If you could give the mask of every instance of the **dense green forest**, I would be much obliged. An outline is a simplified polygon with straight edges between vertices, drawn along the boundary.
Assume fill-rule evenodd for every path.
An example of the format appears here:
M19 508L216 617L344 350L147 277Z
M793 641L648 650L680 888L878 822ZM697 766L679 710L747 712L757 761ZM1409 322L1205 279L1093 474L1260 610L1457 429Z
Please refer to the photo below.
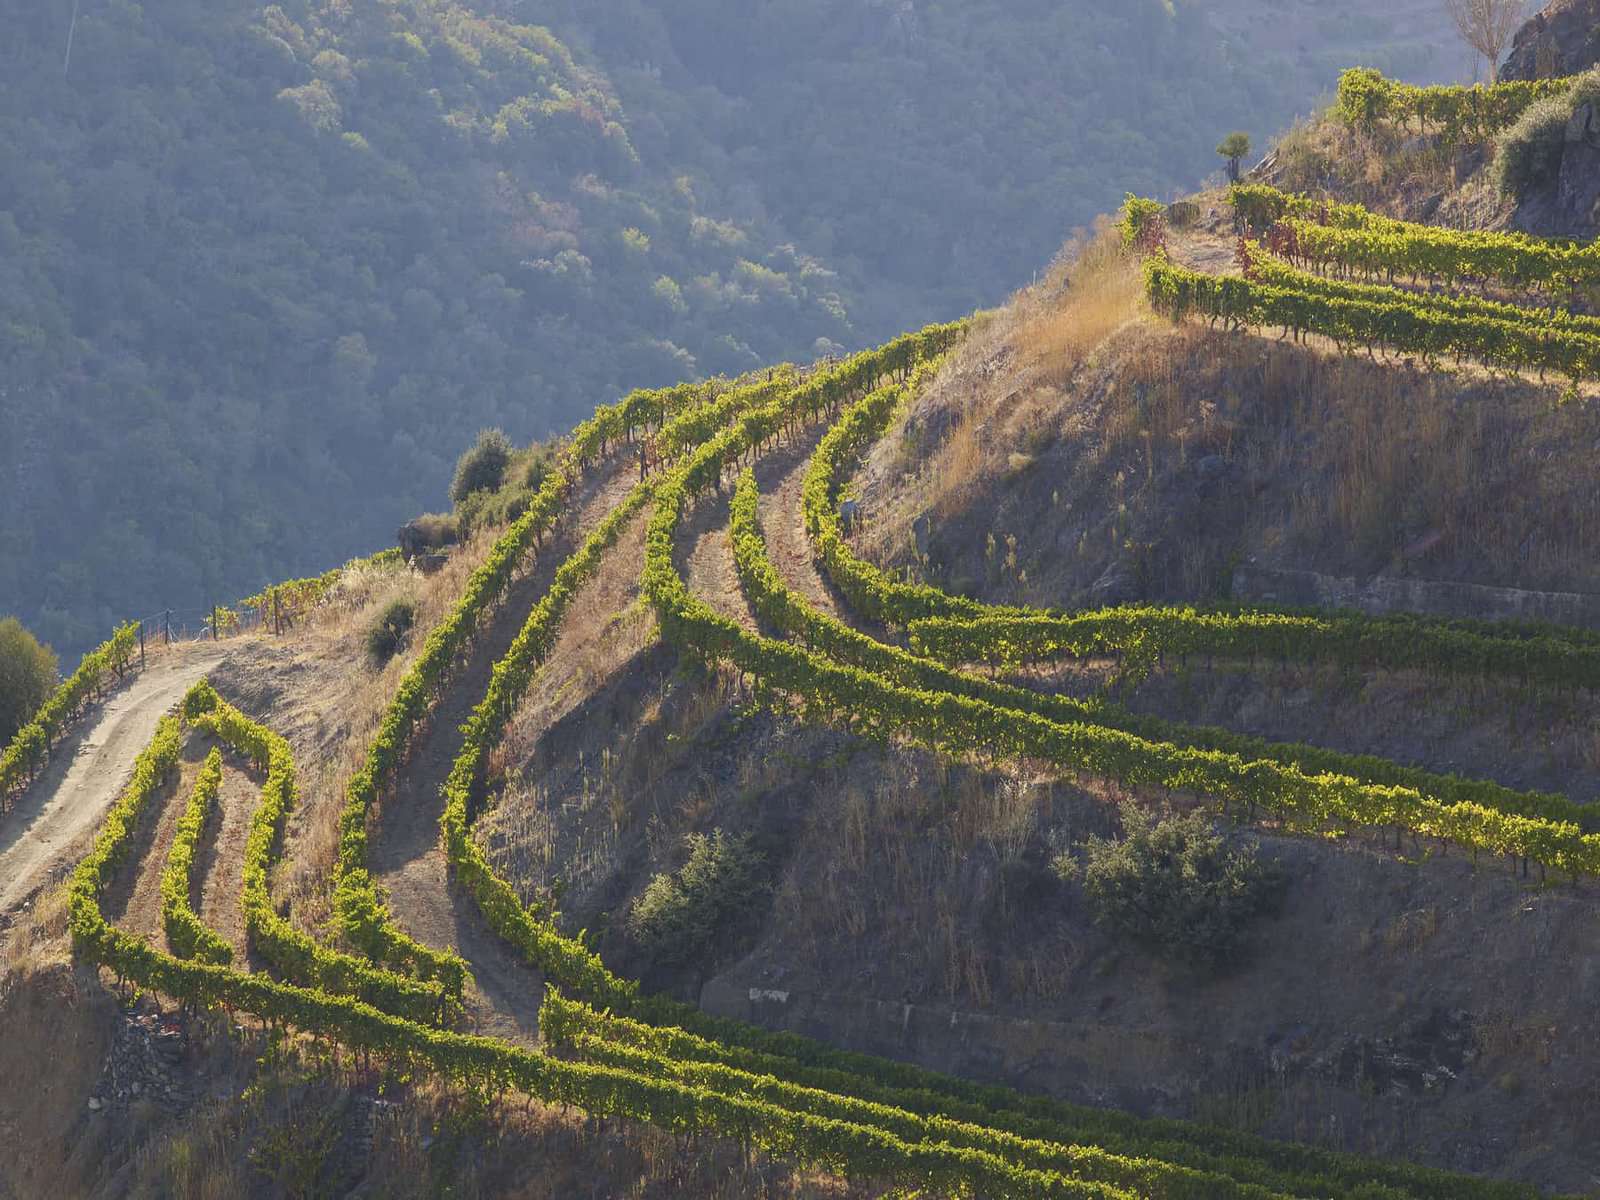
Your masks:
M1266 131L1307 105L1300 76L1215 34L1197 7L1165 0L916 0L520 0L337 0L0 3L0 570L0 604L68 653L100 640L117 617L224 600L387 543L406 516L441 504L453 460L481 426L500 425L519 440L556 432L626 387L705 375L861 344L1004 297L1077 226L1130 189L1160 194L1214 169L1217 132L1239 125Z

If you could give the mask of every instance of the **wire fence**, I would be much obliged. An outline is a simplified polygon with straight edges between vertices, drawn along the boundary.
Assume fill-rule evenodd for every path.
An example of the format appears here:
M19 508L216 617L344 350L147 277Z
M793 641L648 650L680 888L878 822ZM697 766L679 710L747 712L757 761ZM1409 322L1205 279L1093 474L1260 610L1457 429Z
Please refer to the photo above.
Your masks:
M267 605L260 608L215 606L204 608L165 609L137 619L142 637L150 645L225 638L255 631L263 627L274 628L272 611Z

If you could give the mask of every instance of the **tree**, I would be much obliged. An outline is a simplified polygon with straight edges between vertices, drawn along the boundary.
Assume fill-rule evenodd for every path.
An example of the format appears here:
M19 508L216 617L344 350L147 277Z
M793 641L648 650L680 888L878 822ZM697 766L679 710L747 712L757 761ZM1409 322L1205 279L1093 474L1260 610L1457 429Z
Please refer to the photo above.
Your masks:
M57 656L49 647L42 645L14 616L0 620L0 747L4 746L26 724L51 693L57 682Z
M514 449L504 433L498 429L487 429L480 432L474 445L465 452L458 461L450 492L450 499L458 504L475 492L496 490L501 486Z
M1237 183L1240 178L1241 161L1251 153L1251 143L1248 134L1241 131L1229 134L1217 147L1217 153L1228 160L1228 174L1230 182Z
M710 837L695 832L687 835L688 860L676 874L658 873L635 902L629 915L629 928L636 941L662 965L690 964L718 944L725 950L728 931L751 917L754 908L770 890L764 878L765 859L747 834L727 834L718 827Z
M1215 831L1209 818L1201 812L1155 819L1131 800L1122 809L1123 839L1089 838L1085 861L1081 866L1068 854L1057 859L1053 869L1065 880L1080 879L1099 923L1192 962L1217 965L1239 954L1251 917L1274 909L1281 898L1284 878L1274 865L1261 861L1253 845L1234 846Z
M1498 82L1501 53L1525 19L1527 0L1445 0L1446 8L1464 41L1487 60L1491 82Z

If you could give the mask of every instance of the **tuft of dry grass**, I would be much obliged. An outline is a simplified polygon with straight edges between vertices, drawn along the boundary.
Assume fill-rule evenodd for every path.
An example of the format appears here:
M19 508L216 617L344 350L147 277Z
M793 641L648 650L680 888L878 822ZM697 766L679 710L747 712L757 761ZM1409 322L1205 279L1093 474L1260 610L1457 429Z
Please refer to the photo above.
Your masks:
M18 918L5 942L0 958L0 975L13 975L24 981L45 970L70 965L72 958L68 924L70 914L66 884L62 883L40 892L31 906Z
M1143 303L1143 277L1138 261L1123 250L1116 230L1103 218L1091 234L1080 234L1065 248L1043 287L1025 291L1016 298L1013 339L1020 365L1032 372L1037 382L1056 389L1065 387L1088 356L1112 334L1140 313Z
M773 921L815 971L836 977L849 957L874 954L870 947L894 947L893 976L896 989L985 1009L1001 997L1047 999L1065 994L1077 965L1077 953L1057 929L1028 911L1012 887L1037 877L1028 852L1040 848L1054 819L1055 787L1010 775L985 773L916 753L896 754L848 764L818 782L798 854L785 871L775 894ZM994 929L1016 930L1027 924L1027 936L995 937Z
M875 464L875 470L897 479L910 474L915 479L894 497L895 509L941 521L965 506L990 477L1027 473L1039 454L1063 434L1059 406L1063 390L1108 338L1143 313L1142 274L1137 260L1123 251L1116 230L1103 218L1092 231L1081 233L1063 249L1042 281L1017 295L1010 306L983 322L920 400L899 433L883 444L899 448L897 461ZM888 514L865 534L868 543L907 523ZM943 427L936 445L928 446L911 433L919 424ZM995 387L995 376L1004 371L1008 387Z

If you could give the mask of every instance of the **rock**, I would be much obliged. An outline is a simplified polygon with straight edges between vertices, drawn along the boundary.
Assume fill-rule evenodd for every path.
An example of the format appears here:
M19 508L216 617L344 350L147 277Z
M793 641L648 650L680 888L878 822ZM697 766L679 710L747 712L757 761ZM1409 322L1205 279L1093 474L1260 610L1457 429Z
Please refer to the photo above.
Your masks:
M929 558L932 526L931 518L925 514L914 519L911 526L914 550L918 557L924 559Z
M102 1110L103 1106L102 1100L96 1096L92 1096L88 1099L87 1106L90 1112L98 1112Z
M1108 607L1123 603L1133 598L1136 590L1133 575L1126 565L1119 561L1111 564L1088 590L1090 607Z
M1526 23L1515 35L1511 51L1501 69L1501 80L1527 80L1577 74L1600 61L1600 0L1556 0Z
M861 521L861 506L857 500L844 500L839 504L838 513L840 520L846 531L852 530Z
M1587 102L1578 106L1567 125L1556 194L1556 218L1562 228L1575 229L1590 225L1600 198L1600 114L1596 113L1594 104Z

